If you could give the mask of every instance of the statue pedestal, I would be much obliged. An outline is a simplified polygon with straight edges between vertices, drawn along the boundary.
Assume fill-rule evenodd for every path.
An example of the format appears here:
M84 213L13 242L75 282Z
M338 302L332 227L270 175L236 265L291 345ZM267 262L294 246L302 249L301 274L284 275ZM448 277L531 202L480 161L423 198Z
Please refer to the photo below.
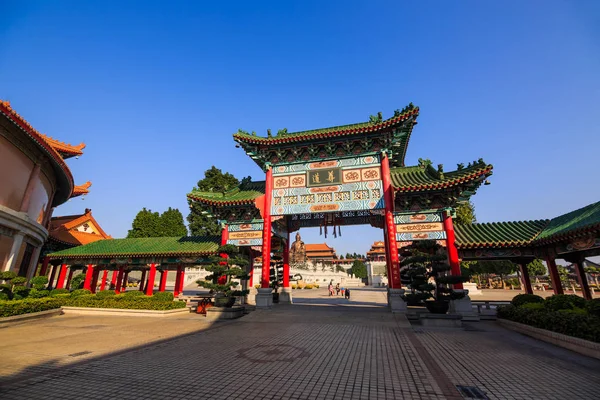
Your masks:
M270 288L259 288L255 298L256 306L257 309L268 309L272 308L273 302L273 290Z
M405 302L402 298L406 290L402 289L388 289L388 305L392 313L405 313L407 310L407 306Z
M282 304L291 304L293 303L292 298L292 290L290 287L286 288L281 288L281 289L279 293L279 303Z

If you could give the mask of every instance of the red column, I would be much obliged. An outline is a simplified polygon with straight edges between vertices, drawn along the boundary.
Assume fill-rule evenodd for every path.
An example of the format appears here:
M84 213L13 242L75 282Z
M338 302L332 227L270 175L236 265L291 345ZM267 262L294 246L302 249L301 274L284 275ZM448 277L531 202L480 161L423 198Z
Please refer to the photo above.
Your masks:
M391 282L392 270L390 263L391 258L390 256L388 242L387 237L387 233L385 227L384 228L384 243L386 267L388 280L388 286L390 287Z
M592 298L591 292L587 281L587 277L583 265L583 260L579 258L574 264L577 275L582 291L583 297L587 300L591 300Z
M270 270L271 237L271 209L272 187L273 183L272 170L271 166L267 164L264 205L263 241L262 248L262 267L261 288L269 288Z
M525 262L519 264L520 269L522 277L523 277L523 282L525 286L526 293L529 294L533 294L533 291L527 266Z
M164 292L166 288L167 277L168 275L168 270L164 270L159 272L161 273L160 280L159 291L162 292Z
M48 258L47 256L43 258L43 262L42 266L40 270L39 276L46 276L47 272L47 269L49 261L49 256Z
M69 268L68 278L67 276L67 278L65 287L66 289L70 289L70 286L74 271L73 268Z
M253 285L254 262L254 249L253 251L250 247L250 260L249 264L250 268L249 272L248 289L250 289Z
M451 267L451 272L453 276L461 276L460 262L459 260L458 253L455 242L455 231L454 231L452 218L450 209L443 212L443 223L447 238L446 241L446 246L448 254L449 263ZM452 285L456 289L463 289L463 284L462 282Z
M65 279L67 271L67 266L66 264L62 264L60 268L60 270L57 283L56 285L56 289L60 289L64 288Z
M396 228L393 215L394 199L393 186L392 188L391 181L389 163L389 159L386 153L382 153L381 170L384 194L385 210L386 236L388 248L388 254L385 255L390 259L389 263L391 270L388 279L390 289L391 288L398 289L402 288L400 279L398 251L396 237Z
M100 271L99 268L94 268L94 271L92 279L91 287L91 291L92 293L96 293L98 284L99 275Z
M124 267L122 266L120 266L118 271L118 275L117 277L115 291L117 294L121 292L121 288L123 279L124 271Z
M174 296L177 297L178 297L180 293L181 273L182 267L179 265L178 265L176 273L176 278L174 288Z
M562 286L555 261L553 257L548 256L546 259L546 262L549 272L553 288L554 294L564 294Z
M52 265L52 268L48 283L47 288L49 289L51 289L55 286L53 286L56 273L57 269L57 267L56 265Z
M146 295L150 296L153 294L153 290L156 273L156 264L152 263L149 270L147 287L146 290Z
M117 270L113 270L111 278L111 287L116 289L116 286L118 278L118 272Z
M94 267L92 264L88 264L86 274L84 282L84 289L92 291L92 283L94 272Z
M122 284L121 286L123 290L121 291L125 292L127 290L127 286L128 280L129 271L127 270L128 271L124 271Z
M103 272L102 280L101 282L101 286L100 290L102 291L106 290L106 284L108 276L108 270L105 269Z
M144 287L146 276L146 270L143 270L141 276L140 282L139 291L144 291Z
M186 267L182 266L180 279L179 286L179 293L183 293L184 289L185 277L185 268Z
M226 224L225 224L222 229L221 242L221 246L225 246L227 244L228 236L228 228ZM228 276L224 275L223 275L218 278L218 284L223 284L227 283ZM222 258L227 259L228 255L225 253L221 253L218 255ZM227 261L221 261L218 263L222 266L226 266L227 265Z
M290 235L288 231L287 236L287 237L283 251L283 287L285 288L289 288L290 286L290 277L289 254L289 245Z

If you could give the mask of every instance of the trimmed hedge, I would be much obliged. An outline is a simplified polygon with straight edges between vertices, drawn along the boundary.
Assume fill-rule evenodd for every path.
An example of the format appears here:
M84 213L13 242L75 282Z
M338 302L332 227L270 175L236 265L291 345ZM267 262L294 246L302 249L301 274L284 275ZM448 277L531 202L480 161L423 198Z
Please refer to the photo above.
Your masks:
M96 293L96 298L101 299L112 297L116 296L116 292L113 290L103 290L105 291L100 291Z
M586 307L589 314L597 317L600 318L600 298L589 300Z
M28 298L23 300L0 301L0 317L7 317L24 314L37 312L60 308L63 302L62 299L49 298L33 299Z
M157 292L152 295L152 299L156 301L172 301L174 300L174 296L173 293L169 292Z
M516 322L559 333L600 343L600 318L593 315L587 315L580 312L574 307L565 311L556 312L551 310L547 307L543 309L533 309L530 307L509 305L499 307L497 313L498 318L506 319Z
M55 296L61 294L68 294L70 293L68 289L61 288L63 289L52 289L50 292L50 296L54 297Z
M76 289L70 293L70 297L76 297L84 295L88 295L92 294L90 290L84 289Z
M587 301L583 298L579 296L571 294L569 295L562 294L558 294L547 298L544 303L546 308L552 311L567 310L577 308L586 308Z
M104 298L99 298L93 295L88 295L67 299L62 304L66 306L77 307L104 308L127 309L161 310L169 310L182 308L186 308L186 303L181 301L162 301L148 297L139 297L115 296Z
M124 293L124 297L128 298L132 298L141 297L145 296L145 293L140 291L127 291Z
M530 303L544 303L544 299L540 296L531 294L520 294L516 296L511 300L511 304L517 307Z

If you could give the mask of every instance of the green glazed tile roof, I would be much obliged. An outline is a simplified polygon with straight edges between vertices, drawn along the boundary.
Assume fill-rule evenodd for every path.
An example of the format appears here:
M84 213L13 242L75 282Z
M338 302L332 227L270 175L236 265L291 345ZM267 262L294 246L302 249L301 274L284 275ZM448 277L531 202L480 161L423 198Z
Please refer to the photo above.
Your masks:
M155 256L198 255L215 254L220 244L221 238L217 236L209 236L207 237L164 237L142 238L107 239L53 253L48 255L51 259L74 258L122 257L123 256Z
M196 190L192 190L187 196L189 199L200 202L210 204L234 205L243 204L252 204L256 198L264 194L265 190L265 181L259 181L257 182L249 182L239 187L224 193L214 192L204 192Z
M397 191L408 192L413 191L434 190L452 186L460 183L478 180L480 185L484 179L492 174L493 166L480 160L473 165L459 170L448 172L440 173L430 165L392 168L390 171L392 184Z
M587 206L552 219L546 228L536 239L536 243L546 243L559 240L567 236L572 237L578 236L592 230L596 231L600 230L600 201Z
M549 220L536 220L532 221L499 222L466 224L455 224L456 245L458 249L462 249L488 247L515 247L529 245L536 237L548 224Z

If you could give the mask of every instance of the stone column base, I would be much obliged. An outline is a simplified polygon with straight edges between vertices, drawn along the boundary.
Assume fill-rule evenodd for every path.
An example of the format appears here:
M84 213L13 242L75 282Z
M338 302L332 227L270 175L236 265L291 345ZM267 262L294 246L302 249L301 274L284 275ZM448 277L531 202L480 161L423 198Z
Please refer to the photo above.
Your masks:
M256 307L258 309L271 309L273 304L273 293L272 295L273 290L270 288L259 288L257 293L255 297Z
M293 303L292 298L292 289L288 287L288 288L285 287L280 290L279 295L279 303L282 304L291 304Z
M449 305L449 314L458 315L462 316L463 321L479 321L480 319L479 314L473 310L471 300L469 296L468 297L469 290L465 289L462 290L458 289L454 289L454 293L463 293L466 295L462 299L454 300L450 300Z
M391 289L391 287L388 291L388 305L392 313L405 313L407 310L407 306L405 302L402 298L406 290L402 289Z

